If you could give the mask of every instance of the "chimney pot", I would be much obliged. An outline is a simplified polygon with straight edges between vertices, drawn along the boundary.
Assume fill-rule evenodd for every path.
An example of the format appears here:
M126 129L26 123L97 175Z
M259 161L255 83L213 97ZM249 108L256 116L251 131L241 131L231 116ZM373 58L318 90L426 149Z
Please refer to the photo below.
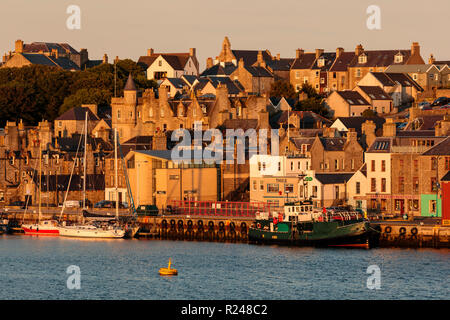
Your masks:
M147 56L151 56L154 52L153 48L151 48L147 50Z

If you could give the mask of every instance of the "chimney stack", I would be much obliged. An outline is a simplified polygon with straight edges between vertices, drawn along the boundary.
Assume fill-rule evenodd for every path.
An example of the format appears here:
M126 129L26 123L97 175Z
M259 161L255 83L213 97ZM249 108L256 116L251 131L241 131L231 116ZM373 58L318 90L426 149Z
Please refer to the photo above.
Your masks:
M262 64L264 60L263 59L262 51L258 51L257 58L258 65L261 65Z
M420 46L418 42L413 42L411 48L411 56L418 55L420 55Z
M297 49L296 52L296 59L298 59L304 54L304 50L302 49Z
M276 57L276 60L280 60L281 58L280 57L280 53L278 53Z
M103 57L103 64L108 64L108 55L105 53Z
M323 54L324 50L325 49L316 49L315 51L316 55L316 59L317 59Z
M353 141L357 141L357 133L354 128L349 128L348 132L347 133L347 142Z
M242 69L243 67L244 69L244 62L243 58L240 58L239 62L238 63L238 68Z
M22 40L16 40L15 45L15 52L18 53L23 53L24 43Z
M51 54L54 58L58 59L59 57L59 53L57 49L52 49Z
M383 136L386 137L395 137L396 135L396 124L393 120L392 118L387 118L386 121L383 126Z
M355 51L355 55L358 56L365 51L364 50L364 49L362 45L360 44L356 46Z
M213 67L213 60L210 56L209 58L207 58L206 64L206 68L209 69L209 68Z
M434 64L435 63L435 59L433 55L434 54L430 54L430 57L428 61L429 64Z
M147 56L149 56L153 55L154 51L153 48L149 48L151 49L147 49Z
M340 47L336 49L336 58L339 58L344 51L345 50L341 47Z
M190 48L189 53L191 57L192 57L196 56L196 48Z

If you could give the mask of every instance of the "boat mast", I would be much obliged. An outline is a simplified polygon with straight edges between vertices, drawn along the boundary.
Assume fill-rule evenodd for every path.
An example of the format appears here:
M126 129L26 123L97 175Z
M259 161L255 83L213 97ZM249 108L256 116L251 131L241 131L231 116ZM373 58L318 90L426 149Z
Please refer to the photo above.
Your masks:
M41 160L42 150L41 146L41 142L39 139L39 199L38 216L38 224L40 223L41 215L41 194L42 186L41 188L42 177L41 173L42 167Z
M117 149L117 130L118 129L114 128L114 144L115 164L115 187L116 207L116 218L118 221L119 213L118 211L119 207L118 186L118 168Z
M84 156L83 165L84 169L83 188L83 210L87 209L86 208L86 156L87 138L87 121L88 113L86 110L85 119L85 130L84 149Z

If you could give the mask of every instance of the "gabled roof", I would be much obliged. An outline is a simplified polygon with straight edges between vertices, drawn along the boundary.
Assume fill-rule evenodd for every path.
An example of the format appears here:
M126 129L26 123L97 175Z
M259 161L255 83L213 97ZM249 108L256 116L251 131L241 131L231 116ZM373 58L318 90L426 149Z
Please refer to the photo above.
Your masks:
M325 52L317 59L312 67L312 69L319 69L322 71L326 71L330 69L334 62L336 58L336 53L334 52ZM324 59L324 65L320 67L319 68L318 63L320 59Z
M88 121L98 121L99 119L89 108L83 107L75 107L67 111L56 119L57 120L61 120L61 121L65 120L69 120L84 121L85 119L86 111L88 114Z
M439 70L434 64L417 64L413 65L391 65L384 71L387 73L424 73L428 72L432 69L436 69L436 71L440 71Z
M409 76L407 74L403 73L397 73L375 72L371 72L372 75L384 86L394 86L398 84L399 84L404 87L414 87L419 91L423 91L423 88Z
M334 91L343 98L348 104L353 105L370 105L370 103L366 101L366 99L358 92L356 91L347 90L343 91Z
M244 66L245 69L254 77L273 77L272 73L267 69L265 67L257 66Z
M441 179L441 181L450 181L450 171L448 171Z
M186 83L183 79L179 78L165 78L164 82L165 81L167 81L171 83L174 87L178 89L182 89L186 84Z
M279 59L275 59L270 61L266 61L266 63L267 67L273 71L289 71L295 59L291 58L283 58Z
M198 77L194 75L184 75L180 78L183 79L190 87L194 84L195 80L197 80Z
M347 71L348 67L354 58L356 53L352 52L342 52L338 58L336 58L329 71L332 72Z
M315 174L315 178L320 182L323 184L342 184L347 182L354 174L355 173L321 173L319 174Z
M377 86L361 86L359 85L358 87L373 100L392 100L391 96L384 91L381 87Z
M366 152L375 153L390 153L393 143L393 138L389 137L380 137L375 139L375 140Z
M231 63L225 63L223 67L221 64L217 64L203 71L200 76L202 77L211 76L228 76L232 74L236 69L237 68L234 64L230 62Z
M353 117L338 117L335 121L335 122L339 120L347 129L349 129L353 128L359 134L357 135L361 135L362 124L366 122L367 120L369 121L373 121L376 126L376 130L382 128L384 123L386 122L385 118L379 117L368 117L357 116Z
M138 60L138 64L145 67L149 68L160 55L173 69L178 70L183 70L190 57L190 53L154 53L147 56L141 56ZM196 59L193 59L195 65L196 63Z

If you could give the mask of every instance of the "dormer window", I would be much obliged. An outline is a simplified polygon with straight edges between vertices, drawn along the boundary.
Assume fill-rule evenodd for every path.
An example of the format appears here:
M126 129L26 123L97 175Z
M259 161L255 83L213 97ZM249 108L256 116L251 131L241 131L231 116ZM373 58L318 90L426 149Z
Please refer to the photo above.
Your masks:
M322 56L321 58L319 58L317 63L318 67L323 67L325 64L325 60Z
M403 61L403 55L401 53L397 53L399 54L395 55L394 60L395 63L402 63Z
M365 54L361 54L358 58L358 62L361 64L363 64L367 63L367 55Z

